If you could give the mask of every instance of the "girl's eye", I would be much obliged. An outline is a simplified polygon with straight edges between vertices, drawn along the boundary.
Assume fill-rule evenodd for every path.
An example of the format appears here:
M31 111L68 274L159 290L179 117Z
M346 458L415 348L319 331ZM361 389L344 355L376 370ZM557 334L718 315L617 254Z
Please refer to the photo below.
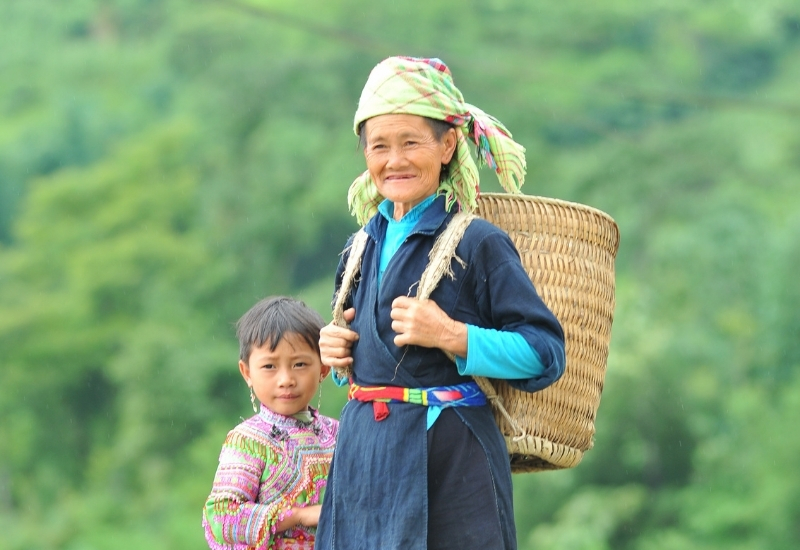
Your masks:
M304 362L299 362L294 365L295 368L302 368L308 365Z
M262 368L267 369L273 369L275 368L274 365L270 364L266 364L265 366L264 364Z

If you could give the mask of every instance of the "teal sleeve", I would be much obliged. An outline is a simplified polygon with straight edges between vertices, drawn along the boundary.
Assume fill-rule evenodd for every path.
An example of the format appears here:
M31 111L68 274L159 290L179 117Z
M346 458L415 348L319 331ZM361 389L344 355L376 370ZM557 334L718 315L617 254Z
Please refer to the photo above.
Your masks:
M544 368L538 354L527 342L523 336L518 333L478 327L468 324L468 349L466 358L456 356L456 363L459 373L463 375L488 377L503 379L528 379L543 374Z

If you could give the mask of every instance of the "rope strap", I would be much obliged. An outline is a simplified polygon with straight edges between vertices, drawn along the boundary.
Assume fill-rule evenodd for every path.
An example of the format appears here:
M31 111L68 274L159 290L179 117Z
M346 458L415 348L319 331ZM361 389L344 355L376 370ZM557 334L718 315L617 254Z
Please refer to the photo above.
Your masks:
M350 247L342 253L350 252L346 263L341 284L336 296L333 309L333 323L337 326L347 328L348 325L344 318L344 304L350 294L356 278L361 269L361 262L368 238L367 233L362 229L355 234ZM351 366L333 368L339 378L344 379L350 378L352 374Z
M436 240L429 255L429 262L421 277L417 298L421 300L428 298L445 274L452 278L454 276L451 265L453 260L458 261L463 267L464 262L456 255L455 251L469 225L477 216L464 212L460 212L454 216L446 229ZM503 401L488 378L475 376L473 378L495 409L501 413L516 434L515 441L527 436L526 432L522 429L508 412L504 405ZM451 361L455 362L455 356L448 352L444 352Z

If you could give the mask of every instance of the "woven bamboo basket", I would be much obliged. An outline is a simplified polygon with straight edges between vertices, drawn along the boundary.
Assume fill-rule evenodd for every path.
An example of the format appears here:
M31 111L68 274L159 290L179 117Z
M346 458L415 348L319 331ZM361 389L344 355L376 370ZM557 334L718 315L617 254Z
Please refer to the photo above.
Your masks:
M540 296L560 321L565 332L567 361L565 373L555 384L534 394L515 390L502 380L491 380L507 411L523 430L524 434L515 431L496 409L495 418L507 444L513 472L528 472L575 467L593 444L596 416L603 387L615 301L614 262L619 243L619 230L613 219L601 211L584 205L553 199L522 195L485 193L480 196L476 214L506 231L519 251L523 263Z

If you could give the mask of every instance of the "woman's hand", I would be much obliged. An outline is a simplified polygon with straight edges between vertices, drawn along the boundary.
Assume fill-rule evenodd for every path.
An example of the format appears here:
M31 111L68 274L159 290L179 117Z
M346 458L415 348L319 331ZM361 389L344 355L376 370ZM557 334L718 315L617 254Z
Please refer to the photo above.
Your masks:
M392 328L398 335L394 339L394 343L399 347L407 345L417 345L430 348L438 348L462 357L466 357L467 351L467 328L466 324L453 320L432 300L422 300L400 296L393 301L391 310Z
M343 368L352 365L352 346L354 342L358 340L358 334L350 329L337 326L332 323L327 325L320 330L320 355L322 364L335 368ZM355 309L351 308L343 312L345 321L349 324L354 320L355 314Z

